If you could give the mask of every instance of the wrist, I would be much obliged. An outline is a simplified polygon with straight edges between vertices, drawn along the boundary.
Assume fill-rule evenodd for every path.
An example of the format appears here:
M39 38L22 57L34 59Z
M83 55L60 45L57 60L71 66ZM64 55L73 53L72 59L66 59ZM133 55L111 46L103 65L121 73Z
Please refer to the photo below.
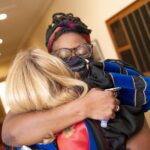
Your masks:
M87 102L89 101L86 101L85 97L81 97L83 98L80 98L77 100L78 104L76 108L77 108L77 113L79 117L80 115L83 119L81 120L83 120L89 117L88 114L88 106Z
M83 120L87 118L87 113L86 102L84 98L82 98L84 97L80 98L76 100L75 99L76 104L74 106L76 114L77 117L78 115L78 118L82 118L79 120Z

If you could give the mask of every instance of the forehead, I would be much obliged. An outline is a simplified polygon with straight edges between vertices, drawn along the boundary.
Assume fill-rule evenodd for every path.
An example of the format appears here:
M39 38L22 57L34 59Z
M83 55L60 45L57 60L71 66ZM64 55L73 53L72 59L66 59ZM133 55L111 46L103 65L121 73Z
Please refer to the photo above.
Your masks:
M67 32L69 33L65 33L60 36L54 43L53 46L53 50L61 48L72 48L76 47L81 44L86 43L85 39L79 34L72 32Z

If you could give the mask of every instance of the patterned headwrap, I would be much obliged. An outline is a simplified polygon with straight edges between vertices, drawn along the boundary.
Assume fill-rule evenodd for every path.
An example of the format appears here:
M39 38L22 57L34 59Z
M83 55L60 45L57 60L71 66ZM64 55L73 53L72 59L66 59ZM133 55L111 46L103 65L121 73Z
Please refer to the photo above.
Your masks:
M79 33L86 41L86 42L90 44L91 43L90 36L91 30L89 29L88 28L80 19L81 18L75 17L71 14L57 13L55 13L52 18L53 18L53 21L52 26L51 24L47 30L46 35L46 47L47 47L49 52L51 52L54 41L60 36L64 33L68 32L72 32Z

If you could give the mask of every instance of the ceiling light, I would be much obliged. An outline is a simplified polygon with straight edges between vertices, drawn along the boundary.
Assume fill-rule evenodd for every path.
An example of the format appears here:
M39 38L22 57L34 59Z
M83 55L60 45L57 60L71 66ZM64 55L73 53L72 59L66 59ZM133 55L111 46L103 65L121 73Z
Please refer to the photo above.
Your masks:
M0 20L5 20L7 18L7 14L3 14L5 13L1 14L0 15Z
M0 39L0 44L4 43L3 42L3 39Z

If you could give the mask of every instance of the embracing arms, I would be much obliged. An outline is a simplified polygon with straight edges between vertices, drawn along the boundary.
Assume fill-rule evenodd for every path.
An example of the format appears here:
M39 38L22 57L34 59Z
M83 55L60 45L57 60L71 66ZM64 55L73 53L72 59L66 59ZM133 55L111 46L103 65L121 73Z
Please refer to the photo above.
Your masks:
M25 145L29 145L40 142L41 141L46 137L51 135L51 133L56 133L65 128L86 118L100 119L107 118L113 118L115 114L114 110L116 106L116 101L114 97L113 96L112 92L108 91L102 91L97 89L93 89L88 92L86 96L83 97L64 105L55 108L50 110L41 111L24 113L20 114L15 114L11 112L8 113L5 119L2 130L2 136L3 142L11 146ZM106 102L107 99L107 104Z

